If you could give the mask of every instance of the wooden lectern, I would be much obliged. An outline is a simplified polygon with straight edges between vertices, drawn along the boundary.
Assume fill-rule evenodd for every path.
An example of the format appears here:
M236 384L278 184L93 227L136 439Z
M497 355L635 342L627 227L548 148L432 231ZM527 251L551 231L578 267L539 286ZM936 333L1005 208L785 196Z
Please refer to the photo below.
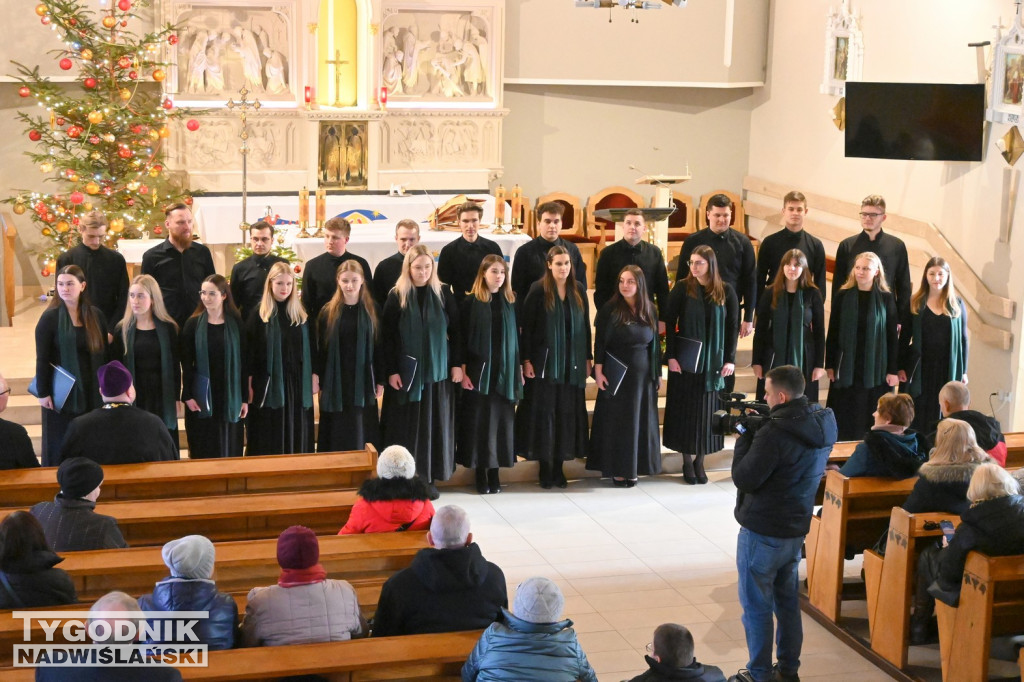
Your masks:
M641 184L652 185L655 189L654 206L660 208L672 208L673 210L661 217L653 218L657 222L654 228L655 244L667 255L668 237L668 225L667 218L674 210L674 204L672 200L672 186L691 180L691 176L687 173L680 175L645 175L636 179L635 184ZM645 221L648 216L645 212Z

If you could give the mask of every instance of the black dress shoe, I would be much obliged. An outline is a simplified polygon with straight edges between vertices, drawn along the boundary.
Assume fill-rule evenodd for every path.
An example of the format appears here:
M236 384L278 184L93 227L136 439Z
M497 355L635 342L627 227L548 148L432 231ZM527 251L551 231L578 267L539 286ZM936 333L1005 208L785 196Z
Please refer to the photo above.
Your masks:
M695 482L698 484L707 484L709 479L706 475L696 475L695 478Z
M540 487L544 489L551 489L552 487L552 482L547 480L541 480L540 483Z
M692 475L688 475L684 473L682 479L686 484L691 485L695 485L697 482L697 478Z
M622 478L613 478L612 480L614 487L627 487L627 481Z
M558 488L563 489L567 488L568 482L564 477L555 482L555 484Z
M429 482L427 488L428 492L428 496L430 500L437 500L440 496L439 491L433 482Z
M479 495L483 495L490 494L491 491L487 483L482 483L478 482L476 485L476 489Z
M628 479L625 481L627 489L628 488L632 488L636 486L638 481L636 480L638 479Z
M488 469L487 478L489 490L491 494L496 494L501 492L501 488L498 468Z

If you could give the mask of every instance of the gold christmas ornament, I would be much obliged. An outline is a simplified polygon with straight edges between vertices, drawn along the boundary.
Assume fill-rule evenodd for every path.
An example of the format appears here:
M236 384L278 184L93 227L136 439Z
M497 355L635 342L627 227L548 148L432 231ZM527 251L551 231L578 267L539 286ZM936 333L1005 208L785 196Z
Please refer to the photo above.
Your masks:
M158 140L160 137L158 130L151 129L148 131L148 135L151 140L154 141Z
M92 210L93 209L93 205L89 202L84 202L82 206L84 211L88 212Z
M85 187L85 191L89 194L96 194L101 190L98 184L94 182L88 182Z
M137 181L134 181L127 183L127 189L133 192L137 191L140 187L140 183Z
M26 208L25 204L21 203L15 203L13 207L13 212L17 215L21 215L26 212Z
M70 224L66 221L61 220L56 223L55 227L59 233L63 233L67 232L70 228Z
M81 58L86 61L90 61L93 56L92 50L88 48L83 48L80 53Z
M101 136L104 142L112 143L114 142L116 138L115 137L112 133L106 133Z
M159 176L160 172L161 171L155 168L151 168L148 172L149 176L153 178L155 178Z
M108 29L112 29L117 23L117 18L108 15L103 18L102 23L103 26Z
M165 126L159 129L158 134L159 138L164 139L168 138L170 134L170 130Z
M97 110L94 110L89 113L87 118L91 124L100 124L103 120L103 113Z
M131 99L132 95L131 91L127 88L122 88L119 92L121 99L126 101Z
M35 7L35 11L38 16L43 16L48 13L48 9L45 3L40 3Z
M93 160L99 160L103 157L102 156L99 152L92 152L89 157Z
M53 164L49 162L44 162L40 164L39 168L42 173L49 173L53 171Z
M48 237L53 235L53 232L51 228L47 227L46 227L41 230L42 235Z
M109 221L109 226L111 231L115 233L121 233L124 229L124 223L123 219L118 218L114 218Z

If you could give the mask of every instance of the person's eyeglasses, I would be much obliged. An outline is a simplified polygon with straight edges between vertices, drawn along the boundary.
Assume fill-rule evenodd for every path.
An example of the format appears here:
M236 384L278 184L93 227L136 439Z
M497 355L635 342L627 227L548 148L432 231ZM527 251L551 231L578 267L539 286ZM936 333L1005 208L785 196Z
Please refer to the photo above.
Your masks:
M707 265L707 261L699 261L690 260L692 261L688 261L688 265L692 267L695 266L703 266Z
M884 214L885 213L865 212L860 212L859 215L861 218L865 218L874 219Z
M645 648L648 654L649 653L650 654L654 652L653 643L648 643Z
M0 391L0 396L7 394L10 394L12 389L9 387L2 391Z

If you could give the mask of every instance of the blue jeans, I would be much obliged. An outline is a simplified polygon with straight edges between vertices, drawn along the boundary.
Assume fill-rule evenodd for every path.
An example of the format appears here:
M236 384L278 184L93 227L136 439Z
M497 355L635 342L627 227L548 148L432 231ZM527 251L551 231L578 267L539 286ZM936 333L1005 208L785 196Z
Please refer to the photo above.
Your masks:
M743 610L742 618L750 659L747 666L756 682L771 680L773 659L772 655L773 613L779 624L776 634L777 654L780 670L786 674L797 674L803 637L798 592L798 568L804 538L778 538L762 535L741 527L738 535L737 560L739 600Z

